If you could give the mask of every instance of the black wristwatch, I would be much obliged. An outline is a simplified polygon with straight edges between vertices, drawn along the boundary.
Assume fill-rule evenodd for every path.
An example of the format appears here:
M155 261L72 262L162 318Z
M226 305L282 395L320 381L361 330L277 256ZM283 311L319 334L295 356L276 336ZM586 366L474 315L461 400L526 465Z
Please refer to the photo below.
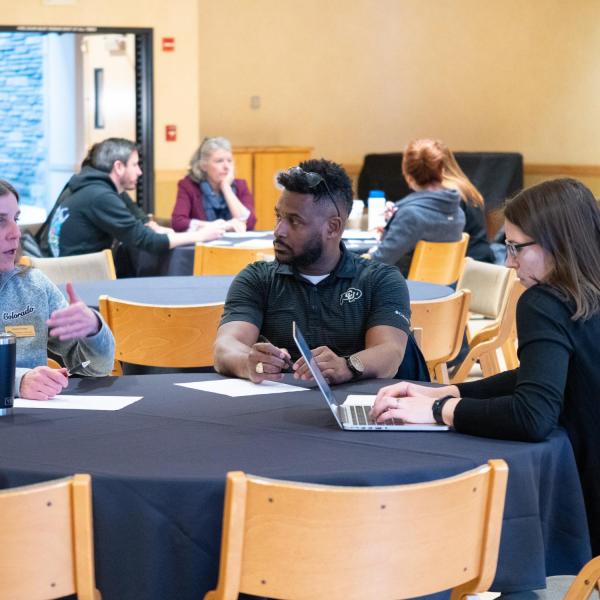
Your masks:
M352 375L351 382L360 379L364 374L364 366L362 362L359 357L355 354L343 357L346 361L347 366L350 371Z
M441 425L445 425L442 415L442 411L444 406L447 401L455 397L451 395L447 395L434 401L432 408L433 417L436 423Z

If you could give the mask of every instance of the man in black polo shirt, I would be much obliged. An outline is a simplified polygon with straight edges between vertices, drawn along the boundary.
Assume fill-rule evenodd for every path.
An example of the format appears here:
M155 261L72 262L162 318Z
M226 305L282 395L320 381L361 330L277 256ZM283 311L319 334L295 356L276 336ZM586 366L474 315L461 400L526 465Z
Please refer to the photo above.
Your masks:
M230 287L215 345L215 366L218 372L259 382L266 380L280 381L283 372L291 366L298 379L311 379L310 371L297 351L292 336L292 320L298 323L326 379L332 383L340 383L363 377L389 378L395 376L403 360L409 334L410 303L406 282L397 268L361 258L349 252L341 241L344 225L352 206L351 180L340 165L323 159L306 161L277 176L284 189L276 205L275 262L256 262L240 272Z

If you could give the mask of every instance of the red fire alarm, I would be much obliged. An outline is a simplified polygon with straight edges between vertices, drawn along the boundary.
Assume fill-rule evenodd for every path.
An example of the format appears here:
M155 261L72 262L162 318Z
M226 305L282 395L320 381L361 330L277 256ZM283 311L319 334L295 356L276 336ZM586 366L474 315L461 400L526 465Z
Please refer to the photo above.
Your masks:
M175 38L173 37L163 37L162 40L162 48L163 52L171 52L175 51Z
M165 138L167 142L175 142L177 139L177 126L173 124L169 124L171 125L166 125L165 130Z

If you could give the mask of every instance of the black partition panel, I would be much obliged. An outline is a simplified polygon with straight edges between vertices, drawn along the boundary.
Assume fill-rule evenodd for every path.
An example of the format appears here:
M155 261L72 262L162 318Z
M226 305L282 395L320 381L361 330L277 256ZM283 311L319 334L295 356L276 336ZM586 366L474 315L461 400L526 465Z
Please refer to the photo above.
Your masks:
M456 152L454 154L459 164L465 173L482 194L485 200L486 211L492 211L500 208L505 199L513 195L523 187L523 156L519 153L495 152ZM388 200L397 201L411 192L402 176L402 153L387 153L383 154L366 154L358 180L358 197L367 200L370 191L374 189L383 190Z

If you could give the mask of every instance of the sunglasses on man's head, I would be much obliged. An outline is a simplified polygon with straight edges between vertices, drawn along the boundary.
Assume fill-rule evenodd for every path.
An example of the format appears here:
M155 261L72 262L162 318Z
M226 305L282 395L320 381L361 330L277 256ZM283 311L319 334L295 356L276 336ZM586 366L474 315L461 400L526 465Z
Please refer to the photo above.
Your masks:
M289 169L287 173L301 175L310 189L316 188L319 184L323 183L328 194L337 212L337 216L341 218L341 215L337 204L333 196L325 179L319 174L315 172L308 172L298 166L296 166Z
M521 243L517 243L505 241L505 245L508 253L512 258L517 258L520 251L524 248L528 246L534 245L537 243L533 241Z

